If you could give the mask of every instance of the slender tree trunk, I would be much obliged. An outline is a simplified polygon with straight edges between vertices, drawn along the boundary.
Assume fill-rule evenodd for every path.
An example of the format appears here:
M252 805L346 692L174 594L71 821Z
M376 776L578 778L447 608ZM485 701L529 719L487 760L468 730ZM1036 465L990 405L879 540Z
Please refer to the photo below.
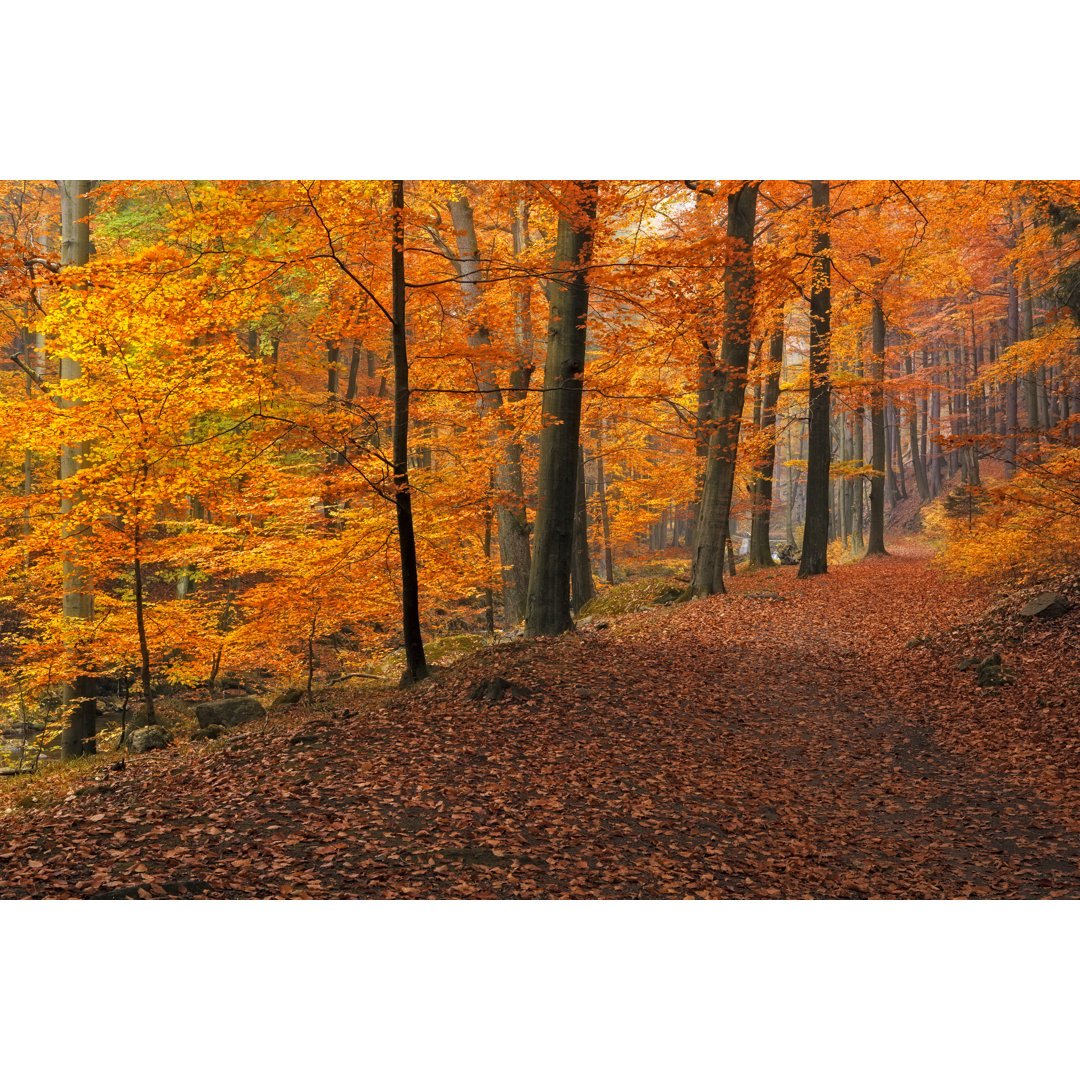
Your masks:
M570 587L582 393L586 353L588 298L587 270L590 261L598 192L598 181L578 182L579 204L560 213L556 243L554 277L549 290L550 314L542 405L543 427L541 432L535 541L526 605L525 632L527 637L560 633L571 628Z
M931 453L931 471L930 482L932 495L937 496L942 489L944 481L944 460L941 443L941 392L939 381L940 356L935 352L931 356L933 382L929 408Z
M860 403L855 410L853 418L853 458L857 463L858 473L854 478L852 499L853 535L853 555L863 555L865 550L864 523L864 478L862 471L865 466L865 450L864 435L866 407ZM860 383L865 377L861 336L856 352L856 376Z
M829 474L831 461L830 414L831 387L829 372L831 308L829 238L829 181L812 181L812 204L816 215L810 300L809 365L809 424L806 490L806 518L801 559L798 574L800 578L826 573L829 518Z
M484 594L485 627L486 633L493 636L495 632L494 607L494 597L490 575L491 569L492 533L493 511L489 511L485 516L485 527L483 543L483 549L487 571L487 576Z
M579 445L577 484L573 543L574 549L571 572L572 600L572 610L575 615L595 594L588 543L588 515L584 459L584 450Z
M884 540L886 425L884 398L885 338L885 322L883 309L879 297L875 296L872 307L871 409L872 453L871 467L873 471L870 484L870 509L869 532L866 553L867 557L887 555Z
M784 331L781 313L781 321L770 337L770 367L766 379L761 410L760 429L767 438L767 444L758 463L757 474L754 484L754 495L749 552L750 567L775 565L771 550L770 531L773 480L776 458L775 430L777 405L784 347Z
M403 631L406 659L405 683L424 679L428 673L420 626L418 570L408 471L408 431L410 392L405 320L404 224L404 181L395 180L392 191L393 236L392 257L393 328L393 350L395 375L393 440L392 447L396 510L401 566Z
M850 460L850 450L848 440L847 410L834 414L834 421L838 423L837 447L844 474L837 477L837 502L839 529L842 550L846 550L851 532L849 488L850 480L846 474Z
M143 693L146 720L148 724L156 724L156 718L151 678L151 667L144 611L144 591L143 576L140 552L140 524L137 516L138 508L136 508L136 517L133 529L135 612L140 654L140 677ZM144 480L147 471L144 465Z
M606 479L603 454L598 452L597 459L597 491L604 547L604 568L605 580L608 585L614 585L613 566L613 555L610 534L610 524L607 505L606 488Z
M908 493L906 482L906 474L902 436L901 413L900 409L895 403L887 407L891 414L891 435L895 453L896 474L899 498L906 501Z
M909 440L911 447L912 463L916 485L918 489L921 502L925 503L929 501L929 489L923 460L920 452L917 427L917 404L913 394L911 406L908 413L909 425ZM913 373L913 359L909 350L905 358L905 371L910 377Z
M96 705L92 680L84 674L78 674L62 688L62 707L65 719L61 739L61 753L64 760L96 752L95 727ZM61 260L64 266L82 266L90 260L89 196L91 181L60 181L62 217L62 237ZM65 530L65 538L71 542L63 561L63 613L66 619L74 619L86 624L93 620L94 605L88 573L77 561L78 539L86 534L82 526ZM62 481L71 481L61 502L61 514L71 515L80 498L74 480L89 450L88 442L61 447L60 474ZM67 410L80 406L73 387L82 377L81 364L76 360L63 356L60 360L60 378L69 384L60 405Z
M728 200L727 236L731 245L724 272L725 316L719 368L713 375L709 441L701 498L696 521L693 559L689 595L708 595L724 591L723 576L724 542L727 536L740 426L750 354L755 282L753 252L758 183L744 183Z
M1005 466L1006 476L1011 477L1016 470L1018 443L1018 405L1017 382L1016 378L1010 378L1005 385L1005 421L1006 431ZM1019 299L1014 275L1010 272L1007 277L1007 343L1011 346L1019 340Z
M344 400L348 405L355 401L358 388L358 381L360 364L364 350L360 342L354 340L351 351L350 363L346 393ZM343 466L348 463L348 453L344 447L337 456L337 464Z
M1023 375L1025 397L1026 419L1028 430L1029 453L1033 461L1039 458L1040 424L1037 378L1035 369L1031 369ZM1034 323L1033 300L1029 275L1025 274L1023 281L1023 294L1021 311L1022 331L1022 340L1030 340L1033 335Z

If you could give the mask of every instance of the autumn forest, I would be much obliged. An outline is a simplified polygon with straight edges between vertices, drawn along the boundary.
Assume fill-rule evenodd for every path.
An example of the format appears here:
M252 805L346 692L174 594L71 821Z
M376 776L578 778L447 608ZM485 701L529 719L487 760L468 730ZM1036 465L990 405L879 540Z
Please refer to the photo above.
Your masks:
M1080 183L1059 181L4 181L0 187L0 570L0 897L797 897L1080 896L1080 838L1061 822L1080 807L1080 671L1071 650L1080 574ZM44 829L54 816L83 836L77 846Z

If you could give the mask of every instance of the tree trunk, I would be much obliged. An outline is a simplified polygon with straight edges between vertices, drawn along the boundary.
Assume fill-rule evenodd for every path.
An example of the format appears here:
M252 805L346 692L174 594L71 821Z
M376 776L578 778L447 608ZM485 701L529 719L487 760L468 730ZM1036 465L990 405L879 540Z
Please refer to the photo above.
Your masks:
M459 280L468 316L473 321L468 340L476 373L480 417L491 417L490 437L498 452L495 474L494 505L497 519L505 626L515 626L524 616L530 565L530 553L521 464L521 449L515 429L502 412L504 401L490 354L491 332L485 321L476 321L483 277L473 212L467 197L463 194L448 203L457 243ZM523 395L531 373L531 358L527 364L519 364L511 379L511 400L518 399ZM529 313L520 309L520 303L516 297L515 333L519 340L524 337L523 321ZM521 227L515 222L515 254L524 237Z
M554 275L549 290L550 313L542 404L542 424L537 482L538 494L534 547L526 604L525 636L554 635L571 628L570 587L583 379L586 355L588 300L587 270L590 261L598 192L598 181L578 182L579 205L560 211L555 253Z
M723 559L733 487L740 425L750 353L755 281L753 250L758 183L745 183L728 198L727 236L730 244L724 271L725 318L719 365L713 373L709 439L702 490L696 521L690 595L708 595L723 591Z
M1009 378L1005 385L1005 424L1006 428L1005 467L1006 477L1011 477L1015 471L1017 460L1018 399L1016 378ZM1007 343L1011 346L1019 340L1019 300L1014 275L1010 272L1007 278Z
M524 620L531 566L531 541L523 479L521 434L516 426L508 425L504 456L496 467L496 482L501 498L497 514L501 558L503 573L504 623L508 626L518 625ZM525 277L514 286L515 304L514 330L516 362L510 372L510 389L506 397L511 403L526 399L534 367L534 346L531 310L531 280ZM513 252L516 257L522 256L528 245L528 203L520 201L512 226Z
M610 536L610 523L608 514L606 492L606 480L603 455L598 452L597 459L597 491L604 547L604 568L605 580L608 585L614 585L613 568L613 555Z
M870 466L874 471L870 478L870 520L869 535L866 541L866 555L889 555L885 548L885 484L886 480L885 379L885 312L881 307L881 298L875 295L870 324L873 341L873 359L870 364Z
M140 525L137 506L133 532L135 604L136 625L140 654L140 678L143 694L146 720L148 724L156 724L156 719L151 678L150 657L145 622L143 576L140 554ZM148 470L144 464L143 475L145 481Z
M62 688L62 707L65 720L61 738L61 753L64 760L95 752L95 689L92 681L86 674L78 674ZM83 266L90 260L89 194L91 181L60 181L62 220L61 262L65 266ZM63 578L63 595L62 608L65 619L75 619L85 624L93 620L94 608L90 582L86 571L77 561L78 538L86 533L82 527L65 530L65 538L75 541L65 552L62 568ZM89 450L88 442L60 448L60 476L63 481L74 481ZM81 404L72 385L82 378L81 364L76 360L63 356L60 360L60 379L70 383L61 402L61 408L76 408ZM79 493L74 482L67 487L68 494L61 501L61 514L70 515L79 501Z
M861 404L856 407L853 419L853 457L860 472L854 477L852 502L853 532L853 555L863 555L865 548L864 523L864 478L862 471L865 466L865 406ZM856 353L856 377L861 382L865 377L862 344L861 338Z
M911 407L909 411L909 439L911 447L912 463L921 502L925 503L929 501L929 489L924 465L919 448L917 425L917 406L913 395ZM913 361L912 356L909 351L905 358L905 370L910 377L913 373Z
M1031 369L1023 375L1025 396L1026 418L1031 460L1037 460L1039 456L1039 433L1040 423L1038 397L1038 389L1035 369ZM1023 281L1023 298L1021 311L1022 329L1022 340L1026 341L1032 339L1034 324L1033 301L1029 275L1025 274Z
M393 183L392 197L393 244L392 249L393 349L395 375L393 440L392 446L396 512L401 564L403 631L406 657L405 683L419 681L428 675L420 626L418 570L408 471L408 431L410 392L405 321L404 222L404 182L396 179Z
M829 254L829 181L812 181L812 203L816 218L814 238L810 308L809 355L809 423L806 492L806 516L801 559L798 574L800 578L826 573L829 518L829 474L831 461L830 414L831 387L829 372L831 306L830 280L832 263Z
M937 496L942 489L944 478L944 461L941 444L941 395L938 369L940 365L938 353L933 353L931 357L933 383L929 407L931 454L930 452L931 468L930 483L932 496Z
M768 436L768 443L759 460L754 487L753 511L749 549L749 563L750 567L775 565L771 550L770 534L772 494L776 455L775 431L777 406L784 347L784 329L781 315L780 325L773 332L770 339L770 368L766 378L760 418L760 431Z
M571 573L571 588L572 610L575 615L595 594L588 543L588 515L583 448L579 446L573 544L574 548Z

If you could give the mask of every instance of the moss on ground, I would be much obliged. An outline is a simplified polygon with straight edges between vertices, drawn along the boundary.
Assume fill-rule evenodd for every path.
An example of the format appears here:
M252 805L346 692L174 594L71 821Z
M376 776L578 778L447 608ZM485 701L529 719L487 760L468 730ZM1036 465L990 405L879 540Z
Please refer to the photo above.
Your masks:
M615 615L644 610L657 604L661 597L669 597L673 593L682 593L688 584L684 578L673 576L651 576L630 581L624 584L605 588L580 609L579 618L595 615Z

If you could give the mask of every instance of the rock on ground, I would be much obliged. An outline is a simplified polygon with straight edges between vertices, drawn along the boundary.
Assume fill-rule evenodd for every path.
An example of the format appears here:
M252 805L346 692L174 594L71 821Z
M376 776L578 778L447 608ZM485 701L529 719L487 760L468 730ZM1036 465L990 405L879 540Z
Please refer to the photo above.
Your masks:
M201 728L205 728L215 724L225 727L234 727L266 716L266 710L256 697L244 696L203 703L195 707L195 714Z
M1019 614L1021 618L1040 618L1047 619L1059 617L1067 612L1072 606L1067 598L1059 594L1051 592L1045 592L1031 600L1020 609Z
M127 738L129 748L135 752L142 752L166 747L172 742L171 737L168 731L160 725L150 725L133 730Z

